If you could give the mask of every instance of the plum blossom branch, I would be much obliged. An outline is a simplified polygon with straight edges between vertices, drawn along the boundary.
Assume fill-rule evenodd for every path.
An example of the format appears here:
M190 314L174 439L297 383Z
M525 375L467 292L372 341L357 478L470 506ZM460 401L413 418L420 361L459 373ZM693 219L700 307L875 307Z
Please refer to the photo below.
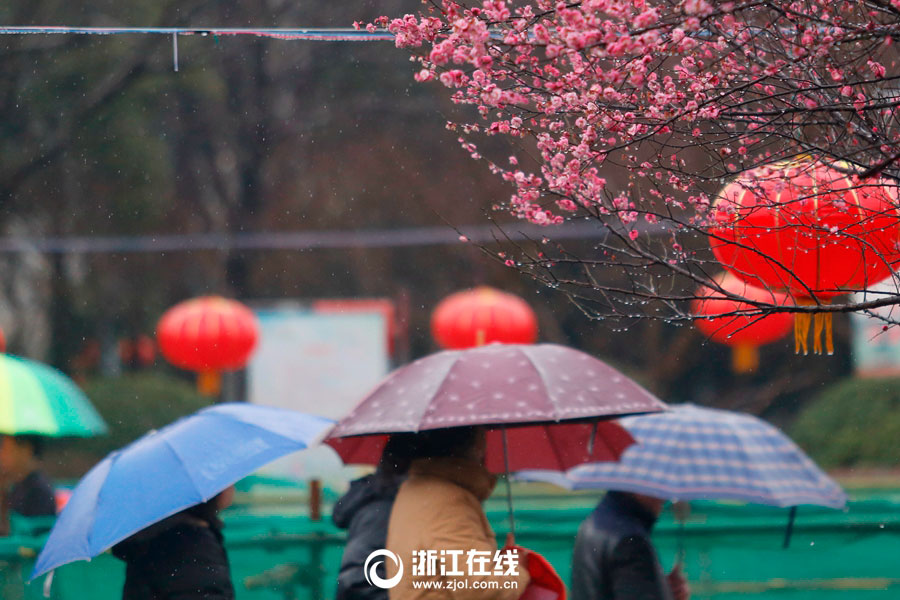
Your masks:
M861 190L872 184L896 188L900 181L900 114L900 61L895 42L900 39L900 0L860 0L852 3L821 0L589 0L562 3L551 0L487 0L469 3L455 0L429 0L418 14L379 19L366 28L386 27L418 63L415 80L445 85L455 103L472 108L470 121L449 123L462 148L512 187L509 198L489 205L540 226L590 218L610 232L600 243L572 250L541 240L531 249L517 243L500 258L507 264L594 307L596 317L692 319L686 307L705 288L723 292L715 283L719 267L708 249L716 240L714 217L719 190L732 179L768 163L809 155L853 176ZM900 303L900 293L870 301L787 306L734 298L751 306L751 316L777 312L854 312ZM837 243L860 249L893 270L895 259L862 238L857 227L849 225L821 233ZM481 140L499 135L515 149L507 156L486 155ZM790 274L790 263L778 266Z

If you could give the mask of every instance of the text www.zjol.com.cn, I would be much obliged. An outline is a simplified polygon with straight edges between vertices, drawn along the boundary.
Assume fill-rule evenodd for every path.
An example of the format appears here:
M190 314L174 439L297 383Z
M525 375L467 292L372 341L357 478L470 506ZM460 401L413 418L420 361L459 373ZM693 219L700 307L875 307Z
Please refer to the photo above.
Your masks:
M472 589L477 590L518 589L518 581L513 580L505 581L488 580L484 581L479 580L471 581L467 579L453 579L438 581L433 580L419 581L413 581L412 585L414 589L422 589L447 590L451 591Z

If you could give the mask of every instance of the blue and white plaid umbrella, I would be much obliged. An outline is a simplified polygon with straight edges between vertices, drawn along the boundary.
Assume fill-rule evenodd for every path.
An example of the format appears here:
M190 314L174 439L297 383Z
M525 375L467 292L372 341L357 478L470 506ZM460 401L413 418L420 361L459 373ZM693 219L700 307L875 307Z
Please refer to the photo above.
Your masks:
M523 480L550 482L569 489L599 489L628 491L671 500L714 499L729 499L783 507L802 505L818 505L839 509L845 506L847 498L842 488L818 467L786 436L775 427L751 415L684 404L672 406L671 410L646 416L624 418L619 421L638 441L624 452L619 462L593 463L578 466L565 473L542 471L522 471L516 476Z

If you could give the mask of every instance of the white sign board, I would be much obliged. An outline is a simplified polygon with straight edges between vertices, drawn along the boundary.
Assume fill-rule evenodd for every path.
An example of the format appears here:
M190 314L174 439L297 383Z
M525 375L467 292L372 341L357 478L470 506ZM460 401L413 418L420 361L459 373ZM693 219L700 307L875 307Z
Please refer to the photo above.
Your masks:
M863 313L851 313L853 362L856 373L861 376L878 377L900 375L900 326L889 326L885 329L886 322ZM899 293L896 282L892 278L871 287L869 291L853 294L853 302L859 302L878 300ZM900 320L900 306L891 306L875 308L872 312L889 319Z
M260 323L260 342L248 367L248 400L253 403L290 409L335 419L342 417L385 376L389 369L387 322L384 314L376 311L318 312L293 305L259 309L255 311ZM319 479L327 486L340 486L359 472L344 466L333 450L323 447L299 452L271 464L264 471L270 475L302 480Z

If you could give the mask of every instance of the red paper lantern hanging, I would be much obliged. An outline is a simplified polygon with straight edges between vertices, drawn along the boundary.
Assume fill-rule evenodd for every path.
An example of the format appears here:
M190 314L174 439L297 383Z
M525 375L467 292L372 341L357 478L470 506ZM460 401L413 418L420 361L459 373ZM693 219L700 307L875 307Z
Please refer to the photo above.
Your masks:
M433 337L440 347L447 349L460 349L478 346L495 342L513 344L528 344L536 342L538 330L537 320L533 311L525 301L517 296L488 287L479 287L474 289L458 292L450 295L440 302L432 314L431 327Z
M745 302L739 302L712 288L703 287L698 293L699 298L693 302L692 313L699 318L693 322L701 332L713 341L732 347L732 369L738 373L748 373L757 369L759 362L758 347L779 340L789 333L793 325L793 315L789 313L773 313L769 315L743 315L734 313L754 310L754 306ZM789 301L786 295L751 286L729 273L717 278L717 283L725 292L754 301L785 306Z
M183 302L169 309L160 319L157 329L157 338L160 350L167 360L177 367L198 372L198 389L208 395L217 395L221 389L220 372L244 368L257 344L259 332L257 320L252 311L239 302L219 297L201 297Z
M888 277L900 259L900 221L895 190L880 180L861 181L834 168L809 159L776 163L758 168L730 183L721 192L714 206L715 225L711 230L711 245L716 258L732 273L751 285L786 293L799 305L827 304L836 295L863 289ZM821 331L825 329L826 351L833 354L831 313L815 313L814 352L822 353ZM807 338L812 316L809 312L795 316L795 349L808 353Z

